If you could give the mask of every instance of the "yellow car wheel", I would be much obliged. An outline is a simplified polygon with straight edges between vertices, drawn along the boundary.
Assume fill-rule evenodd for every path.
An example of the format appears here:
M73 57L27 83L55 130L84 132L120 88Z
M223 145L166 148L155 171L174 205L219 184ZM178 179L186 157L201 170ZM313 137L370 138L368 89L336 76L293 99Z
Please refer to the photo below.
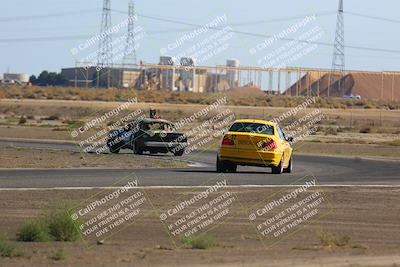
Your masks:
M272 173L275 174L280 174L284 171L283 166L283 161L284 157L282 154L282 157L278 166L274 167L276 166L272 166Z
M231 173L237 172L237 165L232 163L228 164L228 172L233 172Z
M216 169L218 173L235 172L237 171L237 166L236 164L223 161L220 160L218 156L217 158L216 167Z
M218 173L222 173L225 172L225 165L221 160L220 162L219 157L217 157L216 165L216 169Z
M293 168L292 161L293 161L292 158L292 156L289 161L289 164L287 168L284 168L283 172L286 173L291 173Z

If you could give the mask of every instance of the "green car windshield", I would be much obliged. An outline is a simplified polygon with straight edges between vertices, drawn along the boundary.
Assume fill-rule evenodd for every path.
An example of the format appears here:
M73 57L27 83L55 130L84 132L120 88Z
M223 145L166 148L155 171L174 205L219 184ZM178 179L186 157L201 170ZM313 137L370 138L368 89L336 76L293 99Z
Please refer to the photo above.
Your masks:
M148 131L170 131L174 128L173 127L171 124L162 122L153 122L149 123L144 123L143 128L143 130Z

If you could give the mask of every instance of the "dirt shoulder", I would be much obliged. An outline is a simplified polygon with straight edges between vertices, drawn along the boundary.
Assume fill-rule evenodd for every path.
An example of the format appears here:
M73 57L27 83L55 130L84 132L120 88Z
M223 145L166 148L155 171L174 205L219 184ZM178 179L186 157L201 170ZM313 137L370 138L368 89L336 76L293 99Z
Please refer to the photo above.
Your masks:
M400 159L400 151L398 142L393 144L388 141L372 143L352 143L346 140L342 141L320 140L313 140L300 142L294 146L295 153L309 154L314 155L323 155L356 157L361 157L395 159ZM67 134L60 135L48 128L32 127L0 127L0 140L12 141L16 142L23 141L46 143L69 143L73 144L74 142L68 138ZM211 150L216 151L217 149L217 144L214 144ZM70 156L74 153L63 153ZM17 152L24 154L21 150ZM75 163L74 166L80 166ZM0 152L1 156L4 152ZM95 156L89 156L89 158Z
M314 187L311 192L319 192L329 201L329 205L323 205L319 207L322 217L310 223L299 226L295 233L282 239L260 239L256 227L250 223L247 211L255 205L263 205L268 198L293 190L287 187L274 188L224 188L220 193L230 191L241 204L232 206L224 219L206 233L216 238L217 246L205 250L191 249L180 246L179 239L174 238L159 218L161 212L183 200L195 195L205 189L174 189L140 188L151 203L151 208L144 207L134 223L105 241L103 245L96 245L89 249L81 242L22 243L13 241L19 227L25 222L49 211L58 204L67 202L82 205L87 198L102 192L98 190L64 190L0 191L0 212L6 216L0 216L0 232L6 234L9 239L25 252L25 256L11 259L0 257L0 265L9 266L48 266L55 262L47 257L56 248L61 248L66 252L67 258L57 263L58 266L198 266L375 266L398 266L400 262L400 233L399 229L400 211L400 189L396 187ZM351 239L342 246L323 245L318 233L330 233ZM196 202L185 214L201 206Z
M359 144L339 143L305 142L295 147L294 153L298 153L316 155L344 156L349 157L360 157L390 159L400 159L400 151L399 146L370 144Z
M0 168L79 168L126 168L137 169L160 168L183 168L188 166L188 163L167 157L163 158L161 157L141 156L127 152L127 154L104 154L98 155L94 153L68 152L68 151L44 149L18 148L0 145Z

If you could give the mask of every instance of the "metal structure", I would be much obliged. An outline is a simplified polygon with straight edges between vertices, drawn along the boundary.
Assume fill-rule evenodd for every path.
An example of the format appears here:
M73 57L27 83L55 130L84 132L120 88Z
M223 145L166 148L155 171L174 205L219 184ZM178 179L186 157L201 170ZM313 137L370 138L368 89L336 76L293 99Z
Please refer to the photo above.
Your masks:
M139 68L132 64L113 64L110 69L114 87L121 86L120 77L120 71L123 67L125 73L138 73L131 76L132 83L137 80L137 85L154 84L154 88L138 86L134 88L145 90L160 90L175 91L179 90L177 82L186 76L181 73L194 73L193 80L193 92L201 93L225 91L229 90L230 72L237 72L237 87L255 86L271 94L277 95L313 97L344 97L335 89L329 95L329 88L337 88L338 84L331 84L334 75L331 69L313 68L263 68L246 66L230 67L221 65L215 66L201 66L186 64L190 66L174 65L175 59L171 57L162 57L159 64L141 64ZM381 72L353 70L345 70L344 74L352 83L343 84L343 88L355 94L359 94L364 98L396 101L400 101L400 72L389 71ZM86 77L93 77L96 68L83 69L83 66L94 65L89 62L76 62L76 68L63 69L62 73L67 77L70 82L76 86L87 87L92 81L85 81ZM368 84L367 91L351 91L355 88L365 87L365 80ZM149 81L153 79L153 84ZM87 74L83 75L86 70Z
M103 0L103 8L101 25L101 29L99 39L99 45L97 63L97 77L96 79L98 88L100 84L100 70L104 69L107 73L107 88L109 88L111 83L110 78L110 73L109 69L112 64L112 56L113 58L112 49L111 16L111 0Z
M128 64L126 63L137 65L136 49L135 38L134 30L136 17L135 14L134 2L130 0L128 10L128 30L125 47L123 61L123 65Z
M340 74L341 78L343 78L345 69L345 45L344 22L344 9L343 0L339 0L336 29L334 45L333 59L332 64L332 71L337 73ZM339 83L338 87L340 92L343 93L342 90L342 84L341 86L342 79L339 79L338 83Z
M97 65L103 67L109 67L112 63L112 47L111 24L111 0L103 0L103 9L100 35Z
M343 11L344 13L343 4L343 0L339 0L339 5L337 19L336 30L334 46L334 49L332 65L332 69L336 71L344 72L345 68L345 49L344 22L344 18Z

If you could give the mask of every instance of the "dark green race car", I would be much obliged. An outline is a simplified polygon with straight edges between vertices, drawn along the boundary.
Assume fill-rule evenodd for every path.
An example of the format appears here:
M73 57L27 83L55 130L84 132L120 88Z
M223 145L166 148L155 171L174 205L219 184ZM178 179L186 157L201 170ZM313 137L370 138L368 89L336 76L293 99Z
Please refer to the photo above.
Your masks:
M111 153L118 153L122 149L131 149L136 154L142 154L146 151L152 153L166 153L170 152L177 156L182 156L187 145L187 137L182 133L176 132L173 124L167 120L159 119L145 119L138 122L130 124L124 128L110 131L108 136L107 145Z

